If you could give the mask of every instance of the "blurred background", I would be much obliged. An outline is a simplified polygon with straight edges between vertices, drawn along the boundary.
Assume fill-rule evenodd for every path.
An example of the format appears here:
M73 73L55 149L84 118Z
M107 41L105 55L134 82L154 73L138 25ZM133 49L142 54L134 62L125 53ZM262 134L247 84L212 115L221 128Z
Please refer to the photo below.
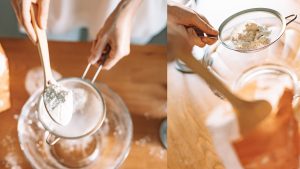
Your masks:
M15 14L11 5L11 0L0 0L0 37L26 38L26 34L19 30L18 23ZM86 41L94 38L89 36L89 31L88 26L83 25L81 26L76 25L73 29L64 30L63 32L59 31L52 31L48 32L48 37L50 40L67 41ZM166 27L164 21L156 28L155 32L152 31L151 39L141 40L135 38L132 38L132 43L137 44L166 44ZM55 0L52 0L51 3L49 15L49 19L51 19L51 7L52 9L57 6L54 5L61 5L59 1ZM64 3L68 1L70 2L75 0L64 0ZM166 19L166 16L162 16L161 20L162 19ZM115 4L118 0L111 1ZM90 16L94 16L93 12L91 12ZM52 10L53 11L57 12L57 10ZM158 0L153 0L156 1Z

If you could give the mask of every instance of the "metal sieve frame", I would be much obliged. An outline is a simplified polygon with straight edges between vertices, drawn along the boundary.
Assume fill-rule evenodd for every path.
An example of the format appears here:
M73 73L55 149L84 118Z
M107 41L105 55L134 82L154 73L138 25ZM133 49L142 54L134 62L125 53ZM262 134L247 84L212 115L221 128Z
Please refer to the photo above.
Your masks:
M218 37L220 40L222 45L231 50L232 50L243 53L248 53L255 52L259 51L268 47L277 41L283 34L285 30L287 25L296 20L297 16L296 14L292 14L285 17L279 12L273 9L267 8L250 8L236 13L232 15L223 21L219 28L219 33ZM222 32L225 26L231 21L235 18L239 16L251 12L266 12L272 14L278 18L280 20L282 24L281 26L281 30L277 38L270 43L269 44L259 48L255 49L249 49L243 50L235 48L233 48L226 44L221 37L222 37ZM288 19L292 17L292 19Z
M56 133L54 133L45 125L43 121L40 120L41 123L45 129L47 133L46 136L46 141L49 145L53 145L62 138L63 139L77 139L90 135L94 134L102 125L105 119L106 115L106 106L105 101L100 91L95 87L93 83L88 80L76 77L69 77L67 78L63 78L57 81L59 82L71 80L79 81L94 89L98 95L99 95L103 102L102 101L103 107L103 117L97 124L93 129L83 135L75 137L68 137L60 135ZM37 104L39 104L41 97L40 98ZM38 112L38 119L40 119L39 114Z

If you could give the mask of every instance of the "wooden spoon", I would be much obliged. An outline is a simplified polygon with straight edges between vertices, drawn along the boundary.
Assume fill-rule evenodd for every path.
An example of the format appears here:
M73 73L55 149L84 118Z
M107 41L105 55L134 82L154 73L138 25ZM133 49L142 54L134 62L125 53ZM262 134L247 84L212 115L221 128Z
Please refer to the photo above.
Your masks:
M33 27L37 37L37 44L39 52L40 60L41 60L44 73L44 87L43 98L46 109L49 115L57 124L62 125L67 125L71 120L73 112L72 106L73 104L73 96L70 90L67 89L58 84L56 80L54 78L52 74L52 70L51 70L49 54L47 38L46 32L44 29L40 29L36 21L35 14L35 10L33 5L32 5L30 10L31 16L31 21L33 25ZM56 98L49 98L52 100L47 99L47 95L45 91L47 91L47 88L51 90L51 92L56 92L52 94L55 95L59 95L62 93L67 93L69 94L65 95L65 101L59 105L63 106L64 110L63 112L61 111L57 112L53 109L51 104L49 104L55 100L59 100ZM59 88L59 90L50 89L51 86ZM71 107L65 110L66 106L67 106Z
M216 77L210 72L198 61L190 54L186 54L184 55L176 55L180 58L179 59L186 63L188 67L192 69L195 73L199 74L207 83L208 84L224 95L231 104L235 110L239 123L240 131L243 135L252 129L268 116L271 113L272 107L269 102L263 100L247 101L242 99L235 95Z
M33 25L33 27L37 37L37 44L39 52L40 59L42 63L42 65L44 72L45 88L49 86L50 84L57 83L52 74L51 66L50 65L49 54L47 38L46 32L44 29L40 29L40 28L37 23L35 16L34 6L31 6L31 11L30 9L31 15L31 21Z

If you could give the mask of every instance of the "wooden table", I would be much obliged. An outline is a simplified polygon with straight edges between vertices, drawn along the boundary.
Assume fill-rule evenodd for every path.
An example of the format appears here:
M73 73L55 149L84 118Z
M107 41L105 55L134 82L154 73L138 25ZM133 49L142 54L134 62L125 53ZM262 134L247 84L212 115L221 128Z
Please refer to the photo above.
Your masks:
M130 56L125 58L116 66L110 71L101 73L99 80L105 83L121 96L127 105L132 115L134 130L134 136L131 150L129 155L121 168L124 169L140 169L145 168L154 169L162 169L167 168L167 153L162 148L159 138L159 129L161 121L166 114L161 108L166 102L167 83L166 82L166 47L155 45L147 45L145 46L132 46ZM23 105L29 96L24 87L24 79L28 70L32 68L40 65L39 57L36 48L28 40L8 39L0 39L0 42L3 46L9 60L10 71L11 93L12 106L10 110L0 113L0 169L6 168L7 160L5 157L9 152L8 150L12 150L17 157L17 163L24 169L32 168L26 160L19 146L17 136L17 121L13 116L19 114ZM51 57L52 67L64 76L80 76L86 66L91 44L83 42L49 42L49 48ZM148 136L151 139L143 146L136 144L137 141Z
M168 168L171 169L224 169L224 168L215 153L211 138L204 123L204 121L210 111L220 100L216 97L202 80L200 77L194 74L184 74L176 70L174 62L168 65L168 140L169 145L168 154Z

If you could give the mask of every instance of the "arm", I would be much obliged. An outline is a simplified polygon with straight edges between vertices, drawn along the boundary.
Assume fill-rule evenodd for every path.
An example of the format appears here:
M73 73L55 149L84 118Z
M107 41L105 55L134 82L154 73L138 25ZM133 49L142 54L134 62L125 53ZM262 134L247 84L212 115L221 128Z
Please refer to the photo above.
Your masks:
M106 51L108 45L110 50L108 56L103 68L108 70L112 67L122 58L129 54L130 50L130 41L132 22L133 17L136 12L142 1L143 0L122 0L115 9L112 13L107 19L103 26L100 30L94 42L91 50L91 54L89 58L89 62L93 64L98 64L101 57Z
M206 44L210 45L216 42L217 38L218 32L208 21L206 18L193 10L186 7L177 3L168 3L168 27L184 26L184 32L185 30L189 37L189 43L192 45L196 45L202 47Z

